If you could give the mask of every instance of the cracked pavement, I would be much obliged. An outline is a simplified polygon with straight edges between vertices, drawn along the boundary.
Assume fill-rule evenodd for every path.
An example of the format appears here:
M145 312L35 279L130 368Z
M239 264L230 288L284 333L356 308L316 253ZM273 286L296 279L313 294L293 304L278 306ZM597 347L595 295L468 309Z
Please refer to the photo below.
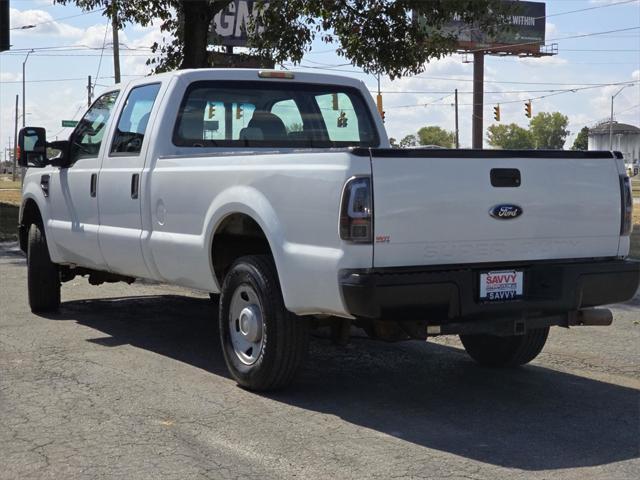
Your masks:
M477 367L465 354L456 338L446 336L436 341L388 344L357 337L346 347L335 347L325 338L313 337L306 367L290 390L263 396L243 391L228 377L217 339L216 313L205 295L179 288L148 284L107 284L93 288L81 277L63 285L61 312L48 317L32 315L27 306L25 259L14 244L0 244L0 479L199 479L422 479L640 479L640 295L627 304L615 306L614 326L553 329L544 351L529 367L495 372Z

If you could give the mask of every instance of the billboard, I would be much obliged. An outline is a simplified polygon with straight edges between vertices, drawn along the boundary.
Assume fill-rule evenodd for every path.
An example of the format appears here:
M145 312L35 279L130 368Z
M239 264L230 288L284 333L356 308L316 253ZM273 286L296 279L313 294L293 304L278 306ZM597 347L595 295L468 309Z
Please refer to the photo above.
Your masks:
M209 44L216 45L246 47L248 39L246 33L252 19L256 17L260 4L257 0L233 0L226 8L218 12L215 16L209 30ZM258 26L258 33L262 32L262 28ZM265 7L268 7L268 2L264 2Z
M486 49L487 53L504 54L516 54L535 55L540 54L540 48L545 42L545 25L546 5L542 2L536 2L512 0L503 0L511 5L513 13L506 16L506 23L509 27L492 38L484 32L456 18L446 24L440 31L448 34L452 34L458 39L458 49L462 51L468 51ZM418 21L425 22L417 11ZM424 28L431 29L426 23Z

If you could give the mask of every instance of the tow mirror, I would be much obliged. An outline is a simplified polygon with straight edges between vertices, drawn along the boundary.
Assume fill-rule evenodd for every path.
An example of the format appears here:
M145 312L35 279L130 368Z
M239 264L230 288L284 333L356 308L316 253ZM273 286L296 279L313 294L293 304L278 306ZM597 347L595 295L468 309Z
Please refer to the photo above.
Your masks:
M45 166L47 162L46 151L46 129L38 127L25 127L20 130L18 138L18 164L22 167L32 167L41 168Z

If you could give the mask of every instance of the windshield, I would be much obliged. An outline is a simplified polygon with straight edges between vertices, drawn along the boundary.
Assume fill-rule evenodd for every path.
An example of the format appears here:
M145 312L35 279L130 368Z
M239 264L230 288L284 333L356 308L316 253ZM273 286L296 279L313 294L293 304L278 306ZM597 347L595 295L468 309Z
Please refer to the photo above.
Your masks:
M175 145L190 147L247 147L309 147L322 148L355 146L360 147L375 147L379 145L379 138L369 110L359 90L353 88L337 86L278 82L245 82L203 81L192 84L185 94L175 126L173 140Z

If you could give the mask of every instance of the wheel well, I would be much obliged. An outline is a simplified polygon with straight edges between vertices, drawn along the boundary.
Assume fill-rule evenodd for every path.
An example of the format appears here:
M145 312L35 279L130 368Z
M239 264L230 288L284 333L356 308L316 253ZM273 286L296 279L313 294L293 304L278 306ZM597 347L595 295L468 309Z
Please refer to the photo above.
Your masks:
M236 213L228 216L222 221L214 235L212 245L212 263L216 278L221 288L225 276L233 263L240 257L247 255L264 254L273 255L266 236L256 221L246 214Z
M30 226L35 223L42 223L42 220L40 212L36 202L32 199L27 199L23 206L22 215L19 227L19 241L21 250L26 253L27 251L28 234Z

